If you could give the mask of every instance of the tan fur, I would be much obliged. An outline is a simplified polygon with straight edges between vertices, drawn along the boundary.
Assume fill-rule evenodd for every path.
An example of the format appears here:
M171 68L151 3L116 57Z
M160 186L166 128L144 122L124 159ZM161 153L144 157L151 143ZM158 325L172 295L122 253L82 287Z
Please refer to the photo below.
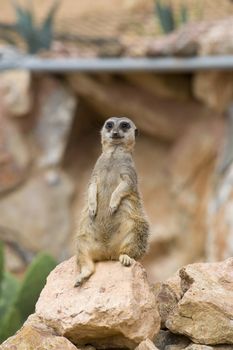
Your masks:
M77 233L77 262L80 268L80 272L75 286L78 286L93 273L95 268L94 262L104 260L119 260L122 264L127 266L131 264L134 259L140 259L147 249L147 243L149 230L149 226L144 213L140 196L138 191L137 180L137 176L134 163L132 158L132 154L135 142L135 136L136 128L133 122L127 118L110 118L105 123L101 131L103 151L94 168L89 184L86 204L82 213ZM128 123L128 129L123 128L123 122ZM110 130L107 123L112 123L113 127ZM114 133L118 135L117 138L112 138Z

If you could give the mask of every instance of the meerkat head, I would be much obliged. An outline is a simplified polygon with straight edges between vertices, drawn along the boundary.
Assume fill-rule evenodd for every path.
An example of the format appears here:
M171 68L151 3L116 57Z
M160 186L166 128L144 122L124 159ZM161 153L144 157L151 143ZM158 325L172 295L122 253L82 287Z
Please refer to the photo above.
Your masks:
M138 134L138 131L134 123L129 119L125 117L113 117L108 119L107 119L101 131L102 143L104 149L114 146L120 145L128 149L128 150L132 150L134 146L135 142L135 136L139 135Z

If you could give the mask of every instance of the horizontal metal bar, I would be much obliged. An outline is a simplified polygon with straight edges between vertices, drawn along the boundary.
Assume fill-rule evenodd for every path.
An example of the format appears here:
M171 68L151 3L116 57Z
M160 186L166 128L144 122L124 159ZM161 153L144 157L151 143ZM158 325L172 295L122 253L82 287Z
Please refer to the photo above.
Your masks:
M45 58L40 58L36 56L24 56L14 59L0 60L0 70L15 69L27 69L36 72L54 72L58 73L75 71L78 72L113 72L136 71L167 72L190 72L200 70L233 70L233 55L231 56L211 56L187 58L177 58L173 57L159 58L59 58L55 59Z

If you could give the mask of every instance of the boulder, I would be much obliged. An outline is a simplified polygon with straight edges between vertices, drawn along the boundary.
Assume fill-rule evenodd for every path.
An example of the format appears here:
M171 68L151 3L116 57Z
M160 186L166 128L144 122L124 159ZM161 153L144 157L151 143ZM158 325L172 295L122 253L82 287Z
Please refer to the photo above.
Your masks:
M186 346L185 350L232 350L233 348L233 346L231 345L225 345L227 344L211 346L202 344L196 344L192 343L187 347Z
M231 105L226 116L225 132L222 138L222 146L219 152L213 179L213 184L210 189L208 198L206 218L207 218L207 239L205 243L206 253L208 261L219 261L233 256L233 223L232 219L233 211L232 203L233 193L232 185L233 181L233 145L232 141L233 125L233 105Z
M146 54L151 57L162 56L186 56L184 57L194 56L198 55L200 42L200 38L206 33L213 23L208 23L190 23L185 25L180 29L176 30L176 31L162 37L148 41L147 46Z
M53 166L61 163L68 141L75 112L76 104L77 100L70 89L60 81L53 78L43 77L38 82L38 87L37 96L38 94L37 108L35 112L36 116L36 122L33 129L33 139L35 143L36 151L38 155L37 164L40 167Z
M172 179L172 186L173 192L178 193L188 187L195 178L200 174L202 169L206 167L212 162L216 161L218 151L221 145L221 140L223 136L224 125L224 121L221 115L216 114L202 120L198 120L190 124L187 128L186 132L177 142L172 148L170 155L170 171ZM199 193L196 201L200 201Z
M68 249L69 239L71 232L71 217L70 208L73 191L73 184L68 176L64 173L60 171L47 170L33 177L17 190L4 197L0 202L0 238L7 242L16 242L23 251L34 254L42 250L49 252L57 259L63 259L69 255Z
M186 337L185 336L172 333L170 331L166 330L160 330L158 334L156 336L153 341L156 347L160 350L167 350L173 347L175 349L183 349L185 348L190 344L190 340Z
M172 332L186 335L192 339L195 343L200 343L208 345L215 344L233 344L233 325L232 321L233 317L233 257L222 262L212 263L198 263L186 266L180 270L182 296L177 305L169 315L166 324L167 328Z
M8 339L0 346L0 350L60 350L77 350L76 346L75 346L67 339L63 337L56 335L52 329L50 329L41 323L39 319L38 319L32 315L29 319L33 317L33 321L31 320L27 321L21 329L13 336Z
M179 276L178 273L176 275L161 283L160 284L158 288L157 295L158 307L161 319L161 327L165 329L165 323L168 318L169 315L177 305L178 302L181 298L182 294L181 285L181 281Z
M212 189L213 180L217 157L223 139L224 119L219 116L214 116L192 123L188 127L186 132L175 144L172 148L168 161L169 167L171 192L175 198L177 208L177 212L182 213L182 218L180 226L181 234L179 243L180 251L187 253L188 260L184 261L183 265L197 261L197 259L203 259L205 253L204 249L206 242L207 230L207 222L206 220L209 202L209 194Z
M44 323L53 328L58 334L67 338L75 344L79 346L89 344L98 348L116 348L120 347L135 348L139 343L148 338L152 340L158 332L160 327L160 319L155 298L147 279L146 273L140 264L135 262L131 267L127 268L123 266L118 262L101 262L96 264L96 272L80 288L74 288L74 284L78 273L75 260L75 256L69 260L57 266L53 272L48 277L46 286L42 291L39 299L36 305L36 314L42 319Z
M198 51L199 55L205 56L222 55L233 55L233 26L232 28L233 18L231 17L229 18L217 21L208 29L204 35L201 35L199 39L199 46Z
M208 239L206 242L206 250L208 261L217 261L225 259L233 256L233 220L232 222L233 214L233 191L232 187L233 179L233 166L231 163L226 172L221 173L223 174L218 174L215 188L213 188L210 194L208 205L207 219L208 225ZM230 148L231 154L232 157L232 150Z
M91 75L79 73L67 75L67 80L78 96L83 98L100 114L102 122L108 115L123 115L131 117L141 131L151 136L167 141L173 141L183 133L188 124L195 120L210 116L210 111L202 105L191 99L180 101L173 98L162 98L153 94L142 88L128 83L121 78L111 78L111 76L105 76L105 80L98 75Z
M158 350L158 349L150 339L147 339L143 341L134 349L137 350Z
M186 74L169 74L163 73L165 74L160 73L158 74L150 72L149 73L145 72L134 72L132 73L124 73L124 78L136 87L143 90L156 97L176 99L182 101L186 101L191 99L191 81L190 77Z
M30 87L31 85L31 74L29 70L11 70L5 71L0 73L0 90L3 96L3 98L7 111L10 116L16 117L23 116L30 112L32 103L32 96Z
M233 77L233 72L224 72L213 70L215 71L201 71L194 74L193 83L193 92L195 97L202 102L212 109L219 112L224 112L232 101L233 97L233 83L232 85Z
M7 113L3 105L3 101L0 101L0 170L0 195L5 192L11 190L24 181L27 175L27 172L30 160L30 155L28 150L20 131L17 127L12 121L7 118Z

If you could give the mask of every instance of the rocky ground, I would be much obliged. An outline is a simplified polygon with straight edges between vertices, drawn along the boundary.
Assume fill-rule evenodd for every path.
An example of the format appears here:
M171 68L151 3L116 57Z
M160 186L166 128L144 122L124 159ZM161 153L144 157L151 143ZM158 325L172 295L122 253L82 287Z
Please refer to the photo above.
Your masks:
M118 262L102 262L97 264L95 274L80 287L74 288L77 272L75 258L71 258L56 267L50 275L37 303L35 313L29 317L22 328L12 337L7 340L0 346L1 350L21 349L25 350L36 349L108 349L167 350L196 350L233 349L233 305L232 301L233 295L233 257L219 263L196 263L181 268L175 276L164 282L152 286L148 281L146 272L140 264L135 262L131 267L124 267Z

